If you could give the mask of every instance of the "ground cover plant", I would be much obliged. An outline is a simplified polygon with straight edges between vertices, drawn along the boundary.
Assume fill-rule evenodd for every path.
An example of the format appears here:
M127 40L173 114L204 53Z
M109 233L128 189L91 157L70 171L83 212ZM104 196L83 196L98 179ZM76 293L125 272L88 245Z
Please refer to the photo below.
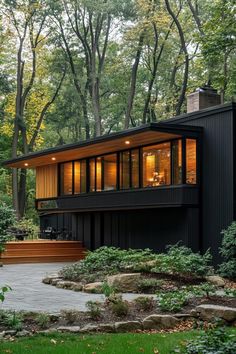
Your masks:
M222 231L223 238L222 241L222 245L220 249L220 253L224 259L224 262L220 265L219 270L221 275L232 279L236 279L236 222L234 221L227 229Z
M188 278L199 278L212 272L212 267L210 266L211 258L209 251L202 255L193 252L188 247L178 245L169 246L166 253L155 253L149 249L141 250L123 250L113 247L102 247L92 252L89 252L85 259L72 265L66 266L61 270L60 274L64 279L87 283L95 281L104 281L107 275L120 273L139 272L153 274L165 274ZM154 289L160 287L161 283L150 279L144 281L139 284L141 290L145 289Z

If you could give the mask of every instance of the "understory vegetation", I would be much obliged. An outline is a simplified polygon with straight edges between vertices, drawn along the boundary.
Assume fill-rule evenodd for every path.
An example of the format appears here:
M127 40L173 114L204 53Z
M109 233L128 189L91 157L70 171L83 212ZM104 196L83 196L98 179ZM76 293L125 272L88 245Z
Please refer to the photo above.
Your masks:
M224 260L224 262L220 265L219 270L221 275L232 279L236 279L236 222L234 221L227 229L222 231L223 238L222 241L222 245L220 249L220 253L222 256Z
M104 281L107 275L121 273L138 272L154 274L157 273L161 273L183 277L200 278L214 271L210 265L212 258L209 251L202 255L193 252L188 247L176 245L167 247L167 253L155 253L149 249L141 250L135 250L131 249L127 250L123 250L113 247L102 247L92 252L89 252L85 259L72 265L66 266L61 270L60 275L65 279L87 283L100 280L100 281ZM140 284L141 288L152 288L160 285L160 283L155 280L147 279Z

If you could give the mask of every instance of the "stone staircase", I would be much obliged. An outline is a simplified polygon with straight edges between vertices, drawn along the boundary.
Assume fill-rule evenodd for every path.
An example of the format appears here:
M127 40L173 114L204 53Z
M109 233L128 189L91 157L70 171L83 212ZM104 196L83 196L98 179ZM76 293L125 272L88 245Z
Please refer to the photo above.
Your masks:
M72 262L80 260L85 258L86 254L86 250L83 246L81 242L77 241L34 240L29 241L21 241L7 242L5 251L0 255L0 263L7 264L34 263L40 263L63 262Z

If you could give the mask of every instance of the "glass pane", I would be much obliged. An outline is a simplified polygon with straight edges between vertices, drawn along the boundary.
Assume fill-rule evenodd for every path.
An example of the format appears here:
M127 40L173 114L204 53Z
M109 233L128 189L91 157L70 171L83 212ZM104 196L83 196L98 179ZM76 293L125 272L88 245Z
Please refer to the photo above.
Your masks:
M120 153L120 189L126 189L130 188L130 168L129 170L130 162L130 155L129 151L125 151Z
M102 189L102 161L101 157L98 157L96 160L96 191L101 191Z
M72 162L68 162L70 163L65 163L61 165L61 194L65 195L69 195L72 194Z
M139 188L139 150L137 149L131 151L131 161L132 179L132 188Z
M150 187L170 184L170 143L164 143L152 146L143 148L143 187Z
M86 193L87 185L86 180L87 176L86 169L87 165L86 167L86 160L81 160L80 163L80 180L81 182L80 187L81 193Z
M182 183L182 140L177 140L172 143L172 164L173 162L172 169L172 176L173 184L177 185Z
M112 155L107 155L103 157L104 169L104 190L115 190L117 186L117 158L116 154L110 154Z
M186 183L189 184L196 184L196 140L194 139L186 139Z
M90 179L90 192L94 192L96 190L95 187L95 159L93 158L94 159L90 159L89 162Z
M75 161L74 164L74 192L75 194L79 194L81 192L80 187L80 161Z

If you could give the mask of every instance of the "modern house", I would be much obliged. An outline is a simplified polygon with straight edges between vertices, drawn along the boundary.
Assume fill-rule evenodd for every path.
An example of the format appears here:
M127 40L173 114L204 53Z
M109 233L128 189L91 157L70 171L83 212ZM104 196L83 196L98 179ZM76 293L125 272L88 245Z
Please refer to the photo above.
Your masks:
M5 162L5 166L19 168L33 168L36 172L36 207L38 211L42 230L52 227L56 230L63 230L74 240L82 241L86 248L95 249L103 245L116 246L123 248L150 248L156 250L163 250L167 244L174 244L179 241L195 250L205 251L210 247L216 263L219 259L218 251L221 241L221 230L226 227L235 219L236 209L236 107L234 103L220 105L218 93L208 88L203 88L188 97L188 113L174 118L107 135L73 144L65 145L25 155Z

